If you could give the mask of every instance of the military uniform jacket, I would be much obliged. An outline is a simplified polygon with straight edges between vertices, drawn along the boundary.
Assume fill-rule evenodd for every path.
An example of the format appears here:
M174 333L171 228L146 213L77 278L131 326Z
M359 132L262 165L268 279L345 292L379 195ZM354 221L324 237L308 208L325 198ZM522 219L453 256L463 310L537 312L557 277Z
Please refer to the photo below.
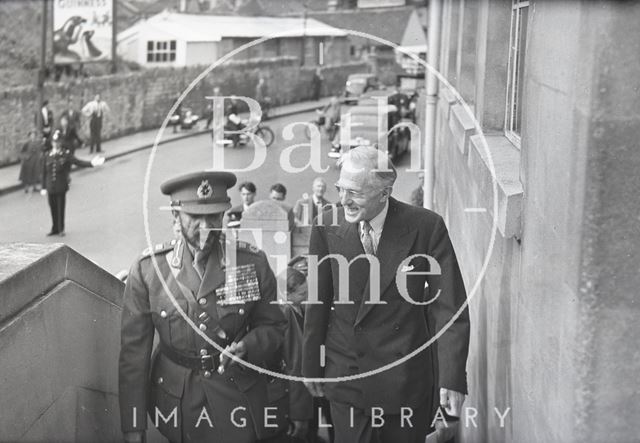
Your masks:
M147 251L133 264L126 282L122 318L121 351L119 363L119 397L123 432L146 429L145 411L149 412L152 421L156 421L161 432L172 441L250 442L273 434L277 429L265 427L264 407L277 407L269 413L278 417L268 423L277 422L278 426L286 426L287 384L279 378L272 379L240 364L229 366L223 374L190 368L177 364L165 355L163 348L189 356L213 355L219 353L191 328L178 311L165 291L163 283L175 298L177 303L199 329L223 348L234 341L244 340L247 349L246 360L263 368L282 347L285 320L278 306L269 302L276 300L276 281L263 252L244 242L237 242L236 249L238 274L257 282L249 301L239 304L227 304L228 272L225 262L223 238L209 257L202 281L193 267L191 253L182 239L167 245L159 245L155 251ZM158 410L166 418L176 407L178 411L177 421L154 420ZM231 414L237 407L236 424L248 420L244 428L232 423ZM154 329L159 336L159 345L152 355ZM210 421L201 418L203 406ZM160 273L156 272L152 259L156 260Z
M42 182L43 186L49 194L55 194L68 192L69 187L69 176L71 168L73 164L83 167L92 167L91 162L82 160L75 157L71 151L66 148L58 152L53 152L53 150L46 151L44 156Z
M319 262L317 283L320 304L306 304L303 345L303 376L336 378L371 371L395 362L423 345L445 326L465 303L466 295L456 257L443 220L439 215L425 209L411 206L391 198L376 255L380 264L379 282L369 279L369 261L363 258L353 261L349 269L348 292L352 304L338 304L338 260L330 259ZM467 308L439 338L436 347L431 346L403 363L379 373L357 380L326 384L325 391L329 400L355 406L366 411L373 407L382 407L387 414L400 414L400 407L418 407L426 401L432 405L438 402L437 391L440 386L466 394L466 365L469 337L469 318ZM326 226L312 226L309 255L317 255L319 260L330 254L341 255L349 261L364 253L357 224L348 223L344 218L344 210L338 209L338 225L329 225L333 219L330 208L322 218L328 221ZM414 301L434 300L425 306L412 305L399 294L396 276L406 277L406 292ZM435 258L441 269L440 275L419 275L432 270L427 259L418 257L402 262L415 254L425 254ZM370 286L376 284L380 286L380 300L387 304L365 304L370 298ZM322 368L320 360L320 345L325 345L327 363Z

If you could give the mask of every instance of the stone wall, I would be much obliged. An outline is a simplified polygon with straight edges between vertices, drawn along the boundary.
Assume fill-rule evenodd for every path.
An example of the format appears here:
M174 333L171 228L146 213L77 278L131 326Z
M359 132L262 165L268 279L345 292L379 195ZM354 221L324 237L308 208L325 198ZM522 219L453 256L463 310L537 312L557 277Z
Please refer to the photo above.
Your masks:
M464 30L471 30L478 40L474 45L456 34L444 39L443 52L462 41L462 55L476 61L442 73L459 89L475 103L475 117L483 123L485 145L472 120L451 93L441 88L438 106L438 140L436 148L435 209L445 216L469 292L478 283L470 303L472 333L468 364L469 396L464 406L477 410L476 420L468 420L472 410L463 417L462 442L568 442L635 441L640 433L637 371L640 366L637 291L640 280L637 268L640 237L637 230L640 186L640 152L635 148L640 130L639 92L640 65L638 61L640 6L636 3L534 1L530 3L525 62L522 139L518 148L504 136L503 128L511 1L489 0L477 3L478 15L464 13ZM497 198L495 207L490 163L495 171ZM495 408L502 414L510 408L502 426ZM494 215L499 226L491 243ZM455 7L468 7L467 2L450 2Z
M131 73L81 79L58 83L46 83L44 96L48 100L56 118L67 108L67 97L74 96L78 107L91 99L98 91L111 108L111 114L106 120L102 137L107 139L143 130L159 127L176 98L206 67L172 69L152 69ZM266 78L268 94L273 98L275 105L292 103L311 99L311 79L315 68L300 67L296 58L286 57L256 61L230 62L213 70L190 92L184 103L201 115L207 103L204 97L212 94L213 86L220 86L222 94L253 96L258 77L261 73ZM0 107L0 165L17 162L19 149L29 129L33 127L39 92L33 85L8 89L1 92ZM321 69L325 80L321 94L325 96L341 93L348 75L357 72L368 72L368 65L363 62L336 66L326 66ZM81 137L88 135L88 124L84 121Z

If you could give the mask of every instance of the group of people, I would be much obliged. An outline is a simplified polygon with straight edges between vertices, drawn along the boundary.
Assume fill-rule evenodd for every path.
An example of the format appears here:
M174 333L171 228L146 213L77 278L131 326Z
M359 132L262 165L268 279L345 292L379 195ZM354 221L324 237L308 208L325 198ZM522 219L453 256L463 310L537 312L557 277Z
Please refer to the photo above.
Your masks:
M271 186L269 192L269 199L279 202L289 214L293 224L300 226L310 226L321 209L331 203L324 198L327 187L325 180L321 177L316 177L313 182L311 194L304 193L301 198L296 201L294 206L292 207L285 203L287 192L287 188L281 183L276 183ZM226 221L225 225L229 228L236 228L240 226L243 213L255 202L257 187L253 182L246 181L241 183L238 187L240 194L241 204L233 207L226 212Z
M35 116L36 129L28 131L28 139L21 148L21 165L19 177L26 193L38 191L47 196L52 220L52 227L47 235L65 235L65 217L66 195L69 188L71 167L75 165L81 167L92 167L101 165L105 158L98 156L90 161L79 160L74 153L86 143L80 136L82 115L89 118L90 146L90 153L101 153L101 135L103 119L109 111L108 106L97 93L93 100L89 102L79 112L72 97L68 98L67 107L56 121L48 102L45 100Z
M145 250L130 269L124 293L119 370L119 395L122 428L125 442L144 442L148 418L170 442L267 442L318 441L318 430L335 443L424 442L427 433L440 433L444 442L455 432L455 425L437 419L459 417L466 393L466 365L469 337L469 320L465 289L458 264L443 218L431 211L402 203L391 196L397 173L387 156L370 146L360 146L345 153L339 162L339 205L324 205L324 179L315 179L313 194L295 203L316 208L304 214L312 222L308 256L293 258L279 284L265 253L254 245L224 234L224 213L243 212L253 204L257 187L248 181L240 184L242 207L231 208L228 190L236 185L237 177L229 172L207 171L182 175L162 183L161 190L169 199L177 238ZM286 197L286 188L276 183L269 194L276 200ZM160 341L154 348L154 332Z

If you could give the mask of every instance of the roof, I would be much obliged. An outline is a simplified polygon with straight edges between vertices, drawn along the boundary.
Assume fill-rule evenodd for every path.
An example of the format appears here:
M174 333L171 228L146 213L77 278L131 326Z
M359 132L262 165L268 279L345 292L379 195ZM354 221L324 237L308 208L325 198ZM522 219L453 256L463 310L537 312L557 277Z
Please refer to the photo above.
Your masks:
M334 27L346 30L351 30L366 33L392 42L399 46L402 42L403 36L409 22L411 15L415 13L415 9L411 7L403 7L399 8L369 9L347 10L342 10L338 12L310 12L308 16Z
M346 36L345 32L310 18L305 20L301 17L259 17L193 14L183 14L165 11L146 20L141 20L131 27L118 34L118 40L129 39L145 28L157 32L167 34L178 40L183 40L193 42L202 42L219 41L223 38L256 38L279 35L287 37L308 36Z

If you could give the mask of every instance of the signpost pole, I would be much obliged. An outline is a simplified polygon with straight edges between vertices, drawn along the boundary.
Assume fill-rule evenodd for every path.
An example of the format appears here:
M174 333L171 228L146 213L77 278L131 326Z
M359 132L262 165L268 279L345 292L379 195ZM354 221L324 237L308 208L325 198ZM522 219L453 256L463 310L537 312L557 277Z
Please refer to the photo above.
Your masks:
M111 73L114 74L117 72L117 4L117 0L112 0L112 32L111 55L112 61L111 68Z
M47 37L48 15L48 0L42 0L42 16L41 39L41 47L40 68L39 68L37 84L38 90L38 110L40 109L44 100L44 85L46 65L46 49ZM37 129L41 131L41 128Z

